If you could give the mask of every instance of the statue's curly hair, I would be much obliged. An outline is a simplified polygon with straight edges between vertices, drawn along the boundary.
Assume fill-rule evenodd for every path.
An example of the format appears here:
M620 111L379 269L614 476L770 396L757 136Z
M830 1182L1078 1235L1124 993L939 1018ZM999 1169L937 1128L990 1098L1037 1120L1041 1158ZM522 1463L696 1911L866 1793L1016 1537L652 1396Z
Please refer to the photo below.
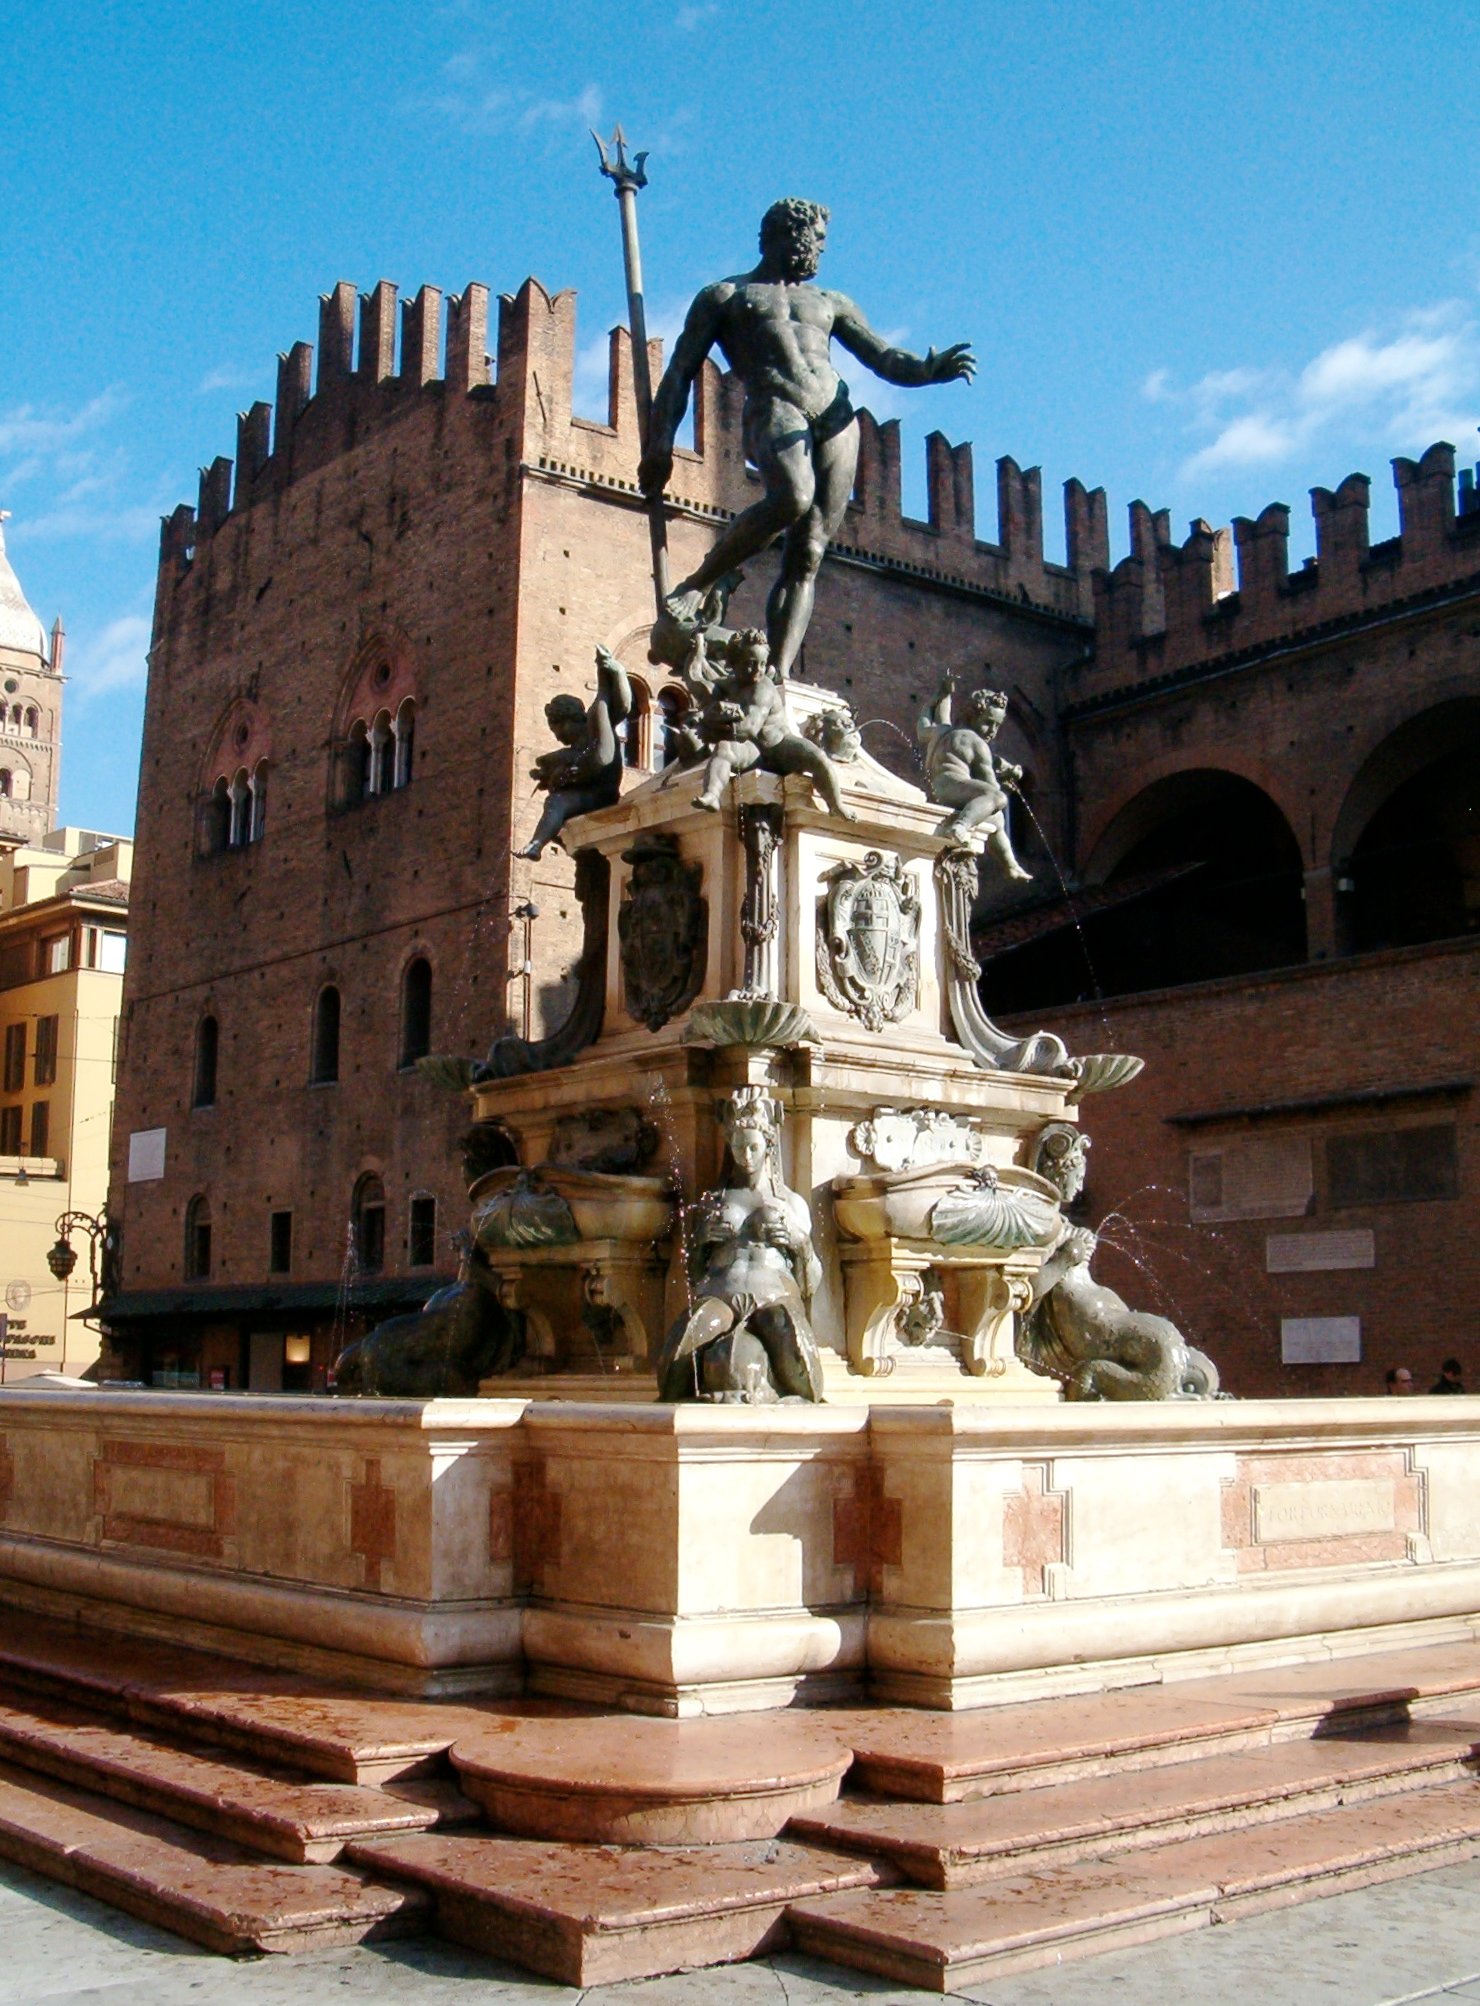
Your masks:
M776 236L813 236L830 220L830 210L825 206L799 198L790 197L780 199L768 208L761 221L759 236L760 249L764 252Z

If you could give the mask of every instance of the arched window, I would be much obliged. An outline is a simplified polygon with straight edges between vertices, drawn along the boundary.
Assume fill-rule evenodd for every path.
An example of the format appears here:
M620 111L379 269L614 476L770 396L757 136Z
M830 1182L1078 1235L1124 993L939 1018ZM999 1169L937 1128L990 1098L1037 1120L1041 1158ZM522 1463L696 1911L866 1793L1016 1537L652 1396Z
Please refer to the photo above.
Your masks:
M231 805L228 781L223 777L216 781L205 810L204 836L204 848L207 854L215 854L225 850L230 845Z
M13 776L10 769L0 769L0 798L13 798Z
M244 769L238 771L229 786L230 818L228 841L231 847L244 847L250 839L251 817L251 792L247 774Z
M670 686L661 691L658 700L658 724L657 765L664 767L673 762L680 752L675 736L688 717L690 702L687 692Z
M207 1108L215 1105L217 1094L217 1069L219 1042L219 1028L217 1018L207 1014L198 1024L196 1037L192 1107Z
M29 736L36 737L39 733L39 712L34 706L27 709L25 715L24 727Z
M429 962L423 957L417 957L408 964L402 976L400 1066L405 1070L431 1051L432 974Z
M406 698L397 712L394 726L395 748L393 786L398 789L409 785L412 776L415 728L415 704L413 699Z
M334 1083L339 1079L341 1002L338 988L328 984L319 993L314 1010L310 1078L312 1084Z
M625 765L630 769L647 770L652 766L651 726L652 722L651 699L646 686L634 676L631 680L632 707L622 727L623 756Z
M381 711L375 718L369 732L370 755L369 778L369 792L378 795L393 791L395 772L395 742L389 712Z
M258 763L252 774L250 782L250 808L248 840L254 842L261 840L264 833L267 803L268 767L267 760Z
M368 726L361 720L353 724L346 743L344 757L344 799L347 806L357 805L365 799L370 790L371 761Z
M207 1279L211 1272L212 1250L211 1235L212 1231L211 1212L208 1199L203 1195L196 1195L188 1204L185 1217L184 1256L184 1274L187 1279Z
M23 708L18 702L10 706L9 719L10 728L15 732L19 732L22 726Z
M368 1274L380 1272L384 1265L385 1233L385 1196L383 1184L379 1176L368 1172L356 1184L352 1204L352 1226L355 1262L359 1272Z

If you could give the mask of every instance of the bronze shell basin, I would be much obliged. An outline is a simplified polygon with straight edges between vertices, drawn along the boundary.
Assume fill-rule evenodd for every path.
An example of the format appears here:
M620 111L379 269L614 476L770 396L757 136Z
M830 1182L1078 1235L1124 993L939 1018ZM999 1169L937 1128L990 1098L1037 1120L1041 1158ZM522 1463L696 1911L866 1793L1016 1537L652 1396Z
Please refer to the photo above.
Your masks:
M1032 1244L1043 1238L1057 1217L1058 1191L1046 1178L1019 1166L1002 1166L986 1172L965 1164L934 1163L893 1173L833 1178L834 1214L839 1231L848 1239L867 1240L890 1238L918 1241L934 1240L933 1219L940 1200L978 1189L985 1200L995 1191L1005 1216L999 1229L979 1243L998 1246ZM953 1244L972 1244L954 1235Z
M553 1225L563 1210L570 1222L569 1231L548 1230L529 1236L550 1243L603 1240L649 1242L663 1239L671 1229L674 1209L673 1190L666 1179L541 1165L532 1169L515 1166L497 1168L481 1177L469 1188L478 1238L484 1240L480 1219L514 1218L517 1198L527 1195ZM510 1244L513 1236L495 1229L488 1237L496 1244Z

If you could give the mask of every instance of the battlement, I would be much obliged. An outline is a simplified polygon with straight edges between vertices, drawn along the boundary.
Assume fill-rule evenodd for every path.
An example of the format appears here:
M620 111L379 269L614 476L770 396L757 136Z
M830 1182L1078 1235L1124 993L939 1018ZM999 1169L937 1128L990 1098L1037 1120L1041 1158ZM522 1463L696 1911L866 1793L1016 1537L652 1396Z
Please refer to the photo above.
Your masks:
M1094 582L1095 653L1077 673L1077 694L1089 698L1252 649L1289 641L1480 574L1480 501L1475 470L1462 470L1456 483L1455 448L1437 441L1417 460L1398 458L1392 462L1400 522L1399 536L1373 546L1369 538L1370 479L1354 472L1333 489L1311 489L1316 555L1291 574L1288 556L1290 509L1272 502L1255 518L1237 517L1229 529L1195 520L1181 545L1173 541L1168 514L1135 501L1130 508L1131 554Z
M162 525L161 565L183 566L233 516L295 477L360 442L375 425L399 422L425 397L478 409L482 419L504 431L519 459L534 475L565 480L636 503L640 441L630 334L622 327L609 333L607 413L603 421L575 413L576 294L550 293L532 277L514 294L499 297L490 372L489 288L475 283L448 297L430 286L398 305L397 287L384 279L364 295L343 281L320 298L317 345L300 341L278 357L274 402L258 401L238 417L235 460L221 456L202 469L196 506L180 505ZM977 536L972 448L932 431L926 442L927 518L918 521L903 512L899 423L879 423L864 408L855 496L837 541L840 553L968 590L989 592L1053 616L1088 621L1092 604L1091 574L1108 563L1105 493L1071 479L1064 488L1067 563L1044 559L1041 474L1006 457L997 462L997 538L992 543ZM677 450L669 497L680 510L723 517L748 505L757 492L743 444L739 382L709 362L694 387L694 446ZM661 345L653 343L651 361L655 376L662 368Z

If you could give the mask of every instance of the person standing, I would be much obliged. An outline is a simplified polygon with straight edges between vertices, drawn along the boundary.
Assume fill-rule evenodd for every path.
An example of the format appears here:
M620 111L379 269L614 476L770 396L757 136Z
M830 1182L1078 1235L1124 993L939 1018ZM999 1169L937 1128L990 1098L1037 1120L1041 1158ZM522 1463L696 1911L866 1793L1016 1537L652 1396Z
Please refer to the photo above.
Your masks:
M1465 1391L1460 1360L1451 1356L1443 1362L1439 1379L1430 1389L1432 1395L1462 1395Z

